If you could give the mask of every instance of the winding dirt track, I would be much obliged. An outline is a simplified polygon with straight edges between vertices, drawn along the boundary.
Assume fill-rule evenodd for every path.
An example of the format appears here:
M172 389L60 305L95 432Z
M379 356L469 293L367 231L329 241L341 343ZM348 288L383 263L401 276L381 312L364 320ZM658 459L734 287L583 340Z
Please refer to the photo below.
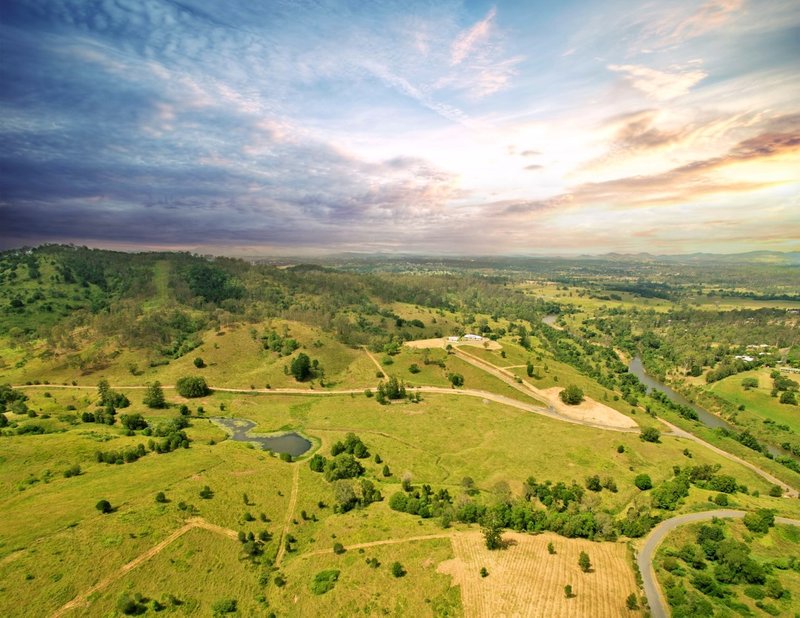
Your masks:
M410 542L423 541L437 539L452 539L454 534L449 534L443 533L441 534L423 535L417 536L388 539L363 543L353 544L345 546L346 550L354 550L379 546L400 544ZM311 551L298 556L301 558L334 553L332 548L331 549Z
M155 556L176 540L191 530L197 528L205 529L228 537L237 540L237 532L211 523L201 518L192 518L182 527L178 529L152 548L141 554L123 566L118 570L79 595L64 605L52 614L52 618L57 618L64 615L68 610L86 606L90 595L107 587L144 562Z
M278 552L275 561L275 566L279 567L282 561L286 551L285 542L293 516L296 505L299 488L299 464L295 463L293 467L292 488L289 503L287 510L286 517L279 541Z
M742 511L726 509L686 514L663 521L650 532L637 556L637 563L642 575L644 588L653 618L667 618L669 614L668 608L654 571L653 560L656 550L666 536L673 530L682 525L695 522L709 520L715 517L720 518L742 518L746 513ZM776 523L800 526L800 520L796 520L782 517L775 517Z

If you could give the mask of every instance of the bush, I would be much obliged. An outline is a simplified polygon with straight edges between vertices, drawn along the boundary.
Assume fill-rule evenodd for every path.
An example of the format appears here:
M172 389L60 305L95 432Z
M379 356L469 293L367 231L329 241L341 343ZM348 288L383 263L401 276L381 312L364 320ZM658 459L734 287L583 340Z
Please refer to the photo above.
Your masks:
M96 509L102 513L105 514L111 513L113 509L109 501L104 499L99 501L98 501L96 505Z
M346 552L346 550L342 543L338 542L335 542L333 546L333 552L338 555L342 554Z
M225 614L234 613L237 611L237 600L228 598L229 599L220 599L214 602L212 606L213 616L221 616Z
M720 493L715 496L713 500L716 505L720 506L728 506L729 502L727 494L723 493Z
M335 569L320 571L315 577L311 585L312 592L317 595L321 595L333 589L341 571Z
M178 379L176 383L176 389L181 396L187 398L194 398L207 396L211 392L204 378L197 376L186 376Z
M570 384L563 390L559 394L559 396L564 403L568 405L579 405L584 399L584 393L578 386Z
M162 409L167 406L164 394L160 382L156 381L155 382L148 384L146 390L143 400L144 405L152 409Z
M161 491L156 494L155 498L155 502L158 503L167 503L168 501L164 492L162 491Z
M581 551L579 556L578 563L582 571L586 573L590 572L592 567L590 559L586 552Z
M65 470L63 474L65 478L70 478L75 476L79 476L81 474L81 470L80 465L76 464L71 466Z
M640 474L635 477L634 482L635 486L639 489L643 491L651 489L653 486L651 478L648 474Z
M409 372L413 374L418 374L421 370L417 364L416 363L412 363L409 367Z
M763 534L767 533L770 527L774 526L774 522L775 516L774 511L767 509L759 509L756 511L745 514L743 521L744 525L752 532Z
M770 488L769 493L769 495L773 497L781 497L783 494L783 489L778 485L774 485Z
M656 443L660 442L660 437L661 433L657 428L653 427L648 427L643 429L640 435L640 440L648 442Z
M400 562L394 562L391 566L391 571L392 575L396 578L400 578L406 575L406 571Z
M462 374L456 373L452 373L448 375L448 378L451 383L453 387L460 387L464 385L464 378Z
M213 498L214 494L213 489L212 491L208 485L206 485L200 490L199 495L201 498L205 499L209 499Z
M635 593L631 593L626 599L626 605L627 609L632 610L638 610L639 607L637 598Z
M483 578L487 577L489 574L488 569L487 571L486 567L481 567L480 572L480 576Z
M203 359L200 357L196 357L193 362L194 366L199 369L203 368L206 366Z

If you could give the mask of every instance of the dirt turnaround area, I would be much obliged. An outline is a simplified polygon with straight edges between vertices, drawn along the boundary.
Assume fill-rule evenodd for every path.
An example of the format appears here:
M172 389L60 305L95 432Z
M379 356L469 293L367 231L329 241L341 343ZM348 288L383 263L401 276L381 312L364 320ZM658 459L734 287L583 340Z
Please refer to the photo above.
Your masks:
M453 585L460 585L465 618L493 617L602 618L633 617L642 615L641 611L631 611L626 608L626 596L637 591L633 570L628 561L626 545L619 543L597 543L579 539L568 539L552 534L531 535L507 532L502 537L511 543L507 550L487 551L482 533L476 531L453 535L452 542L455 558L441 563L437 571L453 576ZM578 565L580 551L588 552L593 568L591 573L583 573ZM565 598L564 586L572 585L574 597ZM550 556L546 547L550 541L557 553ZM487 568L488 577L481 577L480 569Z

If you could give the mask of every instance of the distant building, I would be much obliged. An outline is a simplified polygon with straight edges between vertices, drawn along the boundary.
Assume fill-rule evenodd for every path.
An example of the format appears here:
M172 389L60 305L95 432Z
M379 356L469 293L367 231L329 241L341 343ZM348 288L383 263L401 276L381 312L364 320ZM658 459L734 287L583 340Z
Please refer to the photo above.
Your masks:
M469 333L463 336L463 339L467 340L476 341L481 341L485 338L481 336Z
M738 355L734 357L739 360L742 360L746 362L751 362L755 360L755 358L751 356L747 355Z
M457 336L450 336L446 339L450 342L457 342L459 341L459 337Z

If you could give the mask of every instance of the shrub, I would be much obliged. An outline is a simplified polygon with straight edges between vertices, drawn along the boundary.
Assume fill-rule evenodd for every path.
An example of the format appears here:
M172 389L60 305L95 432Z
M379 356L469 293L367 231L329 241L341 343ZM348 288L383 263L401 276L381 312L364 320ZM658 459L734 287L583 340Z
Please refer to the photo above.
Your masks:
M346 552L346 550L342 543L338 542L335 542L333 546L333 552L338 555L342 554Z
M394 562L391 566L391 571L392 575L396 578L400 578L406 575L406 571L400 562Z
M199 491L199 496L204 499L209 499L213 498L214 494L213 490L207 485L206 485Z
M76 464L71 466L64 471L64 478L70 478L74 476L78 476L81 474L81 470L80 465Z
M648 442L656 443L660 442L660 437L661 433L657 428L653 427L648 427L643 429L640 435L640 440Z
M764 534L767 533L770 527L774 526L774 520L775 516L774 511L767 509L759 509L756 511L745 514L743 521L744 525L752 532Z
M196 357L193 362L194 366L199 369L203 368L206 366L203 359L200 357Z
M488 569L487 571L486 567L481 567L480 572L481 577L484 578L488 576L489 574Z
M448 375L448 378L451 383L453 387L460 387L464 385L464 378L462 374L456 373L452 373Z
M317 573L311 585L312 592L317 595L321 595L333 589L341 571L334 569L330 570L325 570Z
M234 613L237 611L237 600L228 598L226 599L220 599L214 602L212 606L213 616L221 616L225 614Z
M773 497L780 497L783 495L783 491L781 487L778 485L774 485L770 488L769 493L769 495Z
M109 501L104 499L99 501L98 501L96 505L96 509L102 513L105 514L111 513L113 509Z
M581 551L579 556L578 563L582 571L586 573L590 572L592 567L590 559L586 552Z
M155 382L148 384L146 390L143 400L144 405L152 409L162 409L166 407L166 400L160 382L156 381Z
M584 393L578 386L571 384L559 393L559 396L564 403L568 405L579 405L584 399Z
M412 363L409 367L409 372L413 374L418 374L421 370L417 364L416 363Z
M176 389L181 396L187 398L194 398L207 396L211 392L204 378L199 376L186 376L178 379L176 383Z
M617 446L617 452L620 453L620 454L625 452L625 448L624 445L621 444Z
M715 496L713 500L716 505L720 506L728 506L729 502L727 494L723 493L720 493Z
M556 551L552 542L548 542L547 549L549 554L552 555L556 554Z
M565 598L569 599L574 597L575 596L571 585L568 584L564 586L564 590Z
M632 610L637 610L639 607L637 598L635 593L631 593L626 599L626 605L627 609Z
M158 503L167 503L168 501L164 492L162 491L161 491L156 494L155 498L155 502Z
M651 489L653 486L651 478L648 474L640 474L635 477L634 482L637 488L643 491Z

